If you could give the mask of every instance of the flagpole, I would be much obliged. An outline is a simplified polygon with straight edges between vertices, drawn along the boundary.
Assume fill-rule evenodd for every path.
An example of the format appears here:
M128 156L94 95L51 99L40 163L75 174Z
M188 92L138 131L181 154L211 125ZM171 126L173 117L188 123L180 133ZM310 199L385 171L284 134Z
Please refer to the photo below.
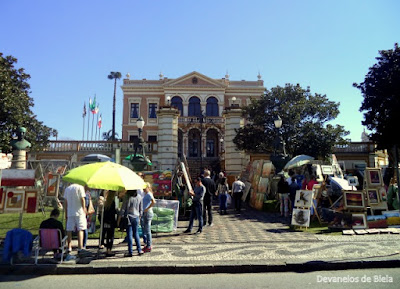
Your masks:
M82 140L84 140L85 126L86 109L86 106L84 101L84 105L83 120L83 135Z
M99 117L98 113L96 113L97 117L96 126L95 139L96 141L97 135L98 121Z
M91 136L91 140L93 140L93 131L94 127L93 129L94 119L94 113L92 110L92 127Z
M88 119L87 132L87 140L89 140L89 130L90 116L90 111L89 113ZM89 98L89 112L91 109L91 102L92 104L91 98Z

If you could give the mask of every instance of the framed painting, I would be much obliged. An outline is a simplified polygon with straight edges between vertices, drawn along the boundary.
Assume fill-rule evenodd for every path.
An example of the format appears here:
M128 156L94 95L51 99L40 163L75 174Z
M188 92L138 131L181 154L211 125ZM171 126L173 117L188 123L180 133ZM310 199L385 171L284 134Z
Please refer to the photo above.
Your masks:
M4 209L5 202L6 188L2 187L0 187L0 211L1 213Z
M313 191L309 190L297 190L296 193L295 199L294 206L298 208L310 208L312 205L313 195Z
M6 199L5 203L4 212L22 212L23 210L25 195L25 191L23 190L7 189L5 197Z
M315 184L313 187L312 191L313 193L313 199L319 199L321 195L320 192L321 188L321 184Z
M46 196L49 197L58 197L59 190L60 176L59 174L55 174L49 173L48 176L46 188Z
M380 169L372 168L367 168L366 170L366 174L367 184L369 187L374 186L382 186L383 184L381 171Z
M37 206L38 202L37 200L38 196L37 191L36 189L26 189L25 193L24 212L29 213L36 213L37 211Z
M366 214L352 214L352 228L355 229L363 229L367 228Z
M347 209L365 209L364 194L362 191L343 191L344 207Z
M334 174L332 166L325 165L321 165L322 174L327 175L332 175Z
M379 196L379 192L378 189L374 189L368 188L367 191L367 196L369 205L375 205L379 204L380 200Z
M348 177L347 178L349 187L350 186L357 186L359 185L358 178L357 176L350 176Z
M292 221L291 224L295 226L308 227L309 227L310 223L310 210L308 209L295 209L297 208L293 209L292 217Z

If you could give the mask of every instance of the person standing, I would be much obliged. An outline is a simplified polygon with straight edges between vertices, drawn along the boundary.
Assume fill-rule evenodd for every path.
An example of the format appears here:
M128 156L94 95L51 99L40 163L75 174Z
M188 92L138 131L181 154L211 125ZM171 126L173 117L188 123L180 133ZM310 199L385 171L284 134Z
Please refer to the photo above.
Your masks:
M297 190L300 190L300 187L296 180L295 176L293 175L291 179L291 183L289 185L289 196L291 207L291 211L293 211L295 199L296 194Z
M209 226L213 226L212 207L212 199L216 192L216 187L215 183L210 177L210 172L207 168L204 171L204 178L202 179L202 183L206 189L206 192L204 196L203 205L203 221L205 225L207 222L207 212L208 214L208 224Z
M90 222L89 222L91 217L92 217L91 215L87 215L86 217L87 221L87 227L84 231L83 242L83 249L86 249L87 242L88 238L88 229ZM91 200L91 194L89 188L85 186L85 205L87 212L88 212L90 200Z
M223 175L219 177L218 191L220 204L219 209L220 214L227 214L227 198L229 190L229 187L227 183L227 179Z
M106 253L106 257L111 257L115 255L112 251L114 239L114 235L116 226L116 208L115 199L116 191L108 191L106 199L104 204L103 221L103 237L105 245L107 250Z
M120 213L118 220L118 226L122 216L127 216L128 218L127 237L128 235L128 253L124 253L124 257L132 257L133 251L133 239L134 237L139 256L143 254L141 247L139 234L138 229L139 221L143 211L143 206L142 199L139 195L136 190L128 190L125 197Z
M289 217L289 186L283 175L280 178L280 179L277 186L279 198L280 198L280 213L282 217Z
M144 187L143 209L143 215L141 221L142 228L143 234L144 249L142 250L145 252L151 252L152 248L151 221L152 223L153 215L153 211L152 207L154 206L155 202L155 201L151 188L151 184L147 182L145 188Z
M310 181L308 182L306 186L306 190L312 190L314 185L316 184L320 184L316 181L316 177L313 175L310 176Z
M200 177L197 177L194 182L195 182L195 187L193 192L193 190L189 191L189 193L193 198L192 207L190 215L190 219L188 228L187 229L184 233L190 233L193 227L194 218L197 217L199 223L199 227L196 233L197 234L203 233L202 232L203 222L202 205L203 199L206 192L206 189L204 185L203 185Z
M245 187L245 184L241 181L239 176L236 176L235 178L235 182L233 182L232 187L233 197L234 201L235 211L240 213L241 207L241 198L242 198Z
M68 250L70 253L72 250L72 232L77 230L78 234L78 254L82 252L84 230L88 229L87 228L87 223L86 216L87 214L85 200L85 189L82 185L76 184L72 184L66 188L64 194L65 203L66 219L66 223Z

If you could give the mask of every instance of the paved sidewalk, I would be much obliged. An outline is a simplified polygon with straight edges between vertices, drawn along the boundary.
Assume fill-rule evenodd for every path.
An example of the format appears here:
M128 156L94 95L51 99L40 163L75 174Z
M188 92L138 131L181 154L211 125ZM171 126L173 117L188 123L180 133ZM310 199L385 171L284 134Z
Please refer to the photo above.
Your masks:
M214 207L214 227L205 226L202 234L183 234L189 221L179 221L177 230L171 233L161 234L153 234L153 251L140 256L136 255L130 258L124 258L123 254L127 251L127 244L121 244L122 239L115 239L114 246L115 257L106 258L104 250L97 250L98 240L89 240L88 248L93 256L72 261L68 261L60 265L50 263L48 256L38 265L20 265L12 266L4 263L0 265L0 274L26 274L31 273L42 274L133 273L163 274L180 273L218 273L286 271L334 270L341 269L382 267L400 267L400 235L362 235L348 236L324 234L320 235L303 232L296 232L290 231L286 220L275 214L256 211L247 207L240 216L231 212L227 215L219 215ZM118 232L115 238L123 238L123 234ZM193 232L198 228L194 227Z

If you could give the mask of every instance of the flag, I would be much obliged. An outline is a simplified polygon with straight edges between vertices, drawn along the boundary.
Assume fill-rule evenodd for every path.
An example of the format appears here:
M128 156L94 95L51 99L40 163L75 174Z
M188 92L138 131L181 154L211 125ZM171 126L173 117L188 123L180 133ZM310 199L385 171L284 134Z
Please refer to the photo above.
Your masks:
M96 104L96 96L94 96L94 98L93 103L90 98L89 104L89 108L93 114L95 114Z
M99 111L99 106L97 105L95 109L93 109L95 110L91 112L94 114L97 114Z
M82 117L84 118L86 115L86 103L84 102L83 112Z
M102 126L102 115L100 114L98 121L98 127L101 128Z

